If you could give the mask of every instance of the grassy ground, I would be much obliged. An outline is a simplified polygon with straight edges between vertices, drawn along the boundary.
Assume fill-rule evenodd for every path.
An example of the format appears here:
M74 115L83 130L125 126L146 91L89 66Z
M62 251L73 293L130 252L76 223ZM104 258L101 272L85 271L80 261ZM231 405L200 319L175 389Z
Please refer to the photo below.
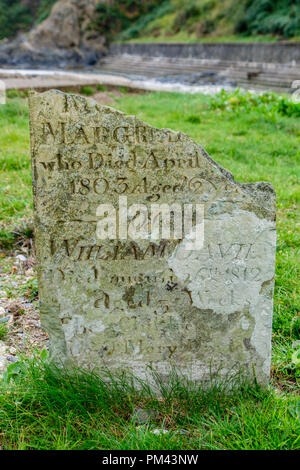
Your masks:
M15 363L7 376L8 385L2 381L0 397L0 444L1 448L86 449L292 449L300 448L300 402L297 396L300 381L298 352L300 344L299 293L297 289L299 277L299 179L300 105L291 104L275 95L258 98L224 94L214 98L204 96L163 93L131 94L112 95L116 107L159 127L168 127L188 133L195 141L200 142L217 162L229 169L239 182L268 181L273 184L277 193L278 237L273 335L272 389L264 392L256 388L244 387L227 396L222 389L214 388L207 392L174 382L171 389L163 391L162 399L155 399L148 390L135 391L125 382L109 386L99 379L89 375L78 377L55 375L43 361ZM2 222L0 240L6 251L12 249L16 228L25 234L32 214L32 204L27 105L26 100L16 97L0 108L0 166L1 170L0 191L0 215ZM137 425L132 416L137 407L149 407L156 410L148 425ZM153 429L168 429L166 434L153 434ZM16 374L17 380L8 380Z
M260 0L251 1L243 0L225 0L221 1L207 0L195 0L188 2L184 0L165 0L149 13L143 15L118 35L117 40L131 40L141 42L234 42L260 42L282 40L299 40L300 28L299 15L300 11L297 0L274 0L270 1Z

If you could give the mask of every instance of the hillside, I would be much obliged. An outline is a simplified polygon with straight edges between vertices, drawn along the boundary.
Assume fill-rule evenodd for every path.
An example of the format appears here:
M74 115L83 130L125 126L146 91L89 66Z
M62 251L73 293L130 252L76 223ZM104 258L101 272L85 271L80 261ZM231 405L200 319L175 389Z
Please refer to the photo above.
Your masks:
M141 17L136 23L119 35L119 40L158 41L185 41L218 41L223 40L264 41L300 38L300 0L226 0L195 0L187 2L186 0L165 0L155 9L149 15Z
M209 41L232 40L255 41L290 39L300 38L300 0L194 0L190 1L178 0L99 0L95 13L91 21L84 24L86 32L91 31L106 37L108 41L126 41L130 40L141 41ZM20 32L27 32L36 27L52 14L51 9L55 3L61 4L60 9L66 6L80 6L80 11L87 9L89 3L81 0L0 0L0 39L14 37Z

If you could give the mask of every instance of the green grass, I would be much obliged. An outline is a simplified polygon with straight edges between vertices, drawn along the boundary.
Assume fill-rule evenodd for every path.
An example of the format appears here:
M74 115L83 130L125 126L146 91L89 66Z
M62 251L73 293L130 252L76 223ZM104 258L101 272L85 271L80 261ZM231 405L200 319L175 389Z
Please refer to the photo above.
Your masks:
M287 99L274 94L256 98L239 94L221 94L216 97L167 93L113 95L117 107L129 114L134 114L156 127L167 127L185 132L202 145L218 163L231 171L239 182L269 181L274 185L277 195L277 230L276 285L274 303L272 380L275 392L246 387L228 397L221 389L207 391L185 389L178 383L171 393L161 401L149 396L149 392L128 391L128 384L109 386L99 379L88 375L78 378L56 374L44 365L27 367L15 384L1 385L10 388L0 395L0 444L3 448L88 449L194 449L300 449L299 435L300 403L295 394L299 391L300 373L299 360L296 354L300 337L299 294L299 203L300 150L299 105L290 103ZM32 217L32 202L27 103L23 98L15 97L0 107L0 122L2 130L0 137L0 199L2 228L0 239L7 250L21 236L31 233L31 228L26 221ZM147 406L159 410L158 417L147 426L136 427L131 419L134 408ZM162 426L169 430L167 434L156 436L150 430ZM36 294L36 284L29 286L33 298ZM179 434L183 428L188 434Z
M251 385L237 386L228 393L229 382L221 385L214 383L205 390L186 381L175 374L166 385L154 375L160 398L156 397L146 383L135 384L131 376L113 376L104 370L101 378L95 374L79 371L69 372L52 368L44 361L36 359L11 365L6 377L8 383L2 382L0 398L0 443L3 449L93 450L100 449L138 450L165 449L251 449L300 449L300 399L293 396L277 396L271 391L264 391ZM146 424L140 424L135 418L137 408L152 410L152 416ZM153 434L154 429L166 429L168 433L157 435Z

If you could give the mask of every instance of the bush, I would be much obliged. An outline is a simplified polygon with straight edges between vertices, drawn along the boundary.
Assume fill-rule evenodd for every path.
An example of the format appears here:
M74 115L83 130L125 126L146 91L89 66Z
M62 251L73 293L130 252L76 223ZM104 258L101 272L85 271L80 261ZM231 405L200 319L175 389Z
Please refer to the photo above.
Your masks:
M98 84L97 87L97 91L101 91L103 92L107 91L107 87L104 85Z
M0 341L2 341L6 339L8 334L8 329L5 325L0 323Z
M6 97L10 99L18 98L23 99L28 97L28 90L20 90L14 89L10 89L6 91Z
M226 92L223 90L212 98L210 104L211 109L217 109L227 111L233 111L238 112L243 111L247 112L257 108L264 114L272 114L277 113L283 116L293 117L300 117L300 103L296 103L287 98L281 96L271 92L267 92L260 94L255 94L248 92L242 92L238 90L234 92Z
M194 124L199 124L201 121L200 117L196 115L191 115L186 118L186 122L188 122Z

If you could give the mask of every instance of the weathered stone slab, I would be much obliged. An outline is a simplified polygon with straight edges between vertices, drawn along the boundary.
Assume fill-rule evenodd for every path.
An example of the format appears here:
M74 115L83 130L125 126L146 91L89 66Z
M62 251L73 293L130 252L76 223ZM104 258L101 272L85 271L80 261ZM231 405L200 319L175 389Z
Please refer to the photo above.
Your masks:
M239 184L231 174L214 162L200 145L195 143L186 135L166 129L157 129L109 107L99 105L92 100L55 91L30 96L30 111L36 247L42 324L50 335L51 358L55 361L91 369L106 366L113 370L125 368L144 378L149 364L166 377L173 366L194 380L206 381L212 373L222 374L246 368L262 385L268 381L270 367L272 312L275 248L275 193L269 183ZM151 231L157 218L151 220L153 205L168 204L168 209L173 203L171 221L171 232L163 237ZM190 230L178 235L177 209L188 205L198 215L203 213ZM191 234L204 233L204 240L191 250ZM162 219L169 219L166 211Z

